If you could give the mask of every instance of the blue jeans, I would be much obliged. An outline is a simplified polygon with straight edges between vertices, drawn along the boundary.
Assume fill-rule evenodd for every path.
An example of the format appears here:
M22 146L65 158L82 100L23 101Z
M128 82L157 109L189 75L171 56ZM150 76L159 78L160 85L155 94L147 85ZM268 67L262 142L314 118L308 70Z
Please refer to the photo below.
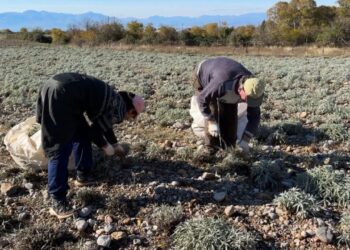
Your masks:
M92 165L92 149L91 142L85 138L81 135L76 135L69 143L60 146L60 147L54 156L49 159L48 168L48 188L50 196L54 198L54 199L63 200L65 199L67 192L69 188L68 183L68 164L69 158L73 150L74 157L76 170L78 173L85 174L89 173L91 169Z

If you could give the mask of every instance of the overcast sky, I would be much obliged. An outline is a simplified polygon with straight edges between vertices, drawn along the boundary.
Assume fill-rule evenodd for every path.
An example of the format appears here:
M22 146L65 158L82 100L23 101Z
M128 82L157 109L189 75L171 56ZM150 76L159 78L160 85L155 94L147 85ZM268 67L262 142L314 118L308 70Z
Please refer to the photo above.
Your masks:
M98 0L0 0L0 12L22 12L26 10L35 10L39 11L43 10L53 12L74 13L74 14L87 12L91 11L111 16L120 17L148 17L153 15L170 16L189 16L212 15L236 15L254 12L264 12L278 2L273 0L185 0ZM335 5L337 0L318 0L316 5Z

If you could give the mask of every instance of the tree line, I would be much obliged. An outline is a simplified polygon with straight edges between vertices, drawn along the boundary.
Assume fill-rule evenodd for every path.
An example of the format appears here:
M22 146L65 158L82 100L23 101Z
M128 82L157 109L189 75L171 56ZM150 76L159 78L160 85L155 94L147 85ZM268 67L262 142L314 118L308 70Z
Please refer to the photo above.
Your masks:
M180 30L164 25L156 28L151 24L145 25L137 21L131 21L125 27L118 22L102 23L86 22L83 27L72 27L66 31L55 29L47 31L36 29L29 31L23 27L19 32L14 33L8 30L5 32L18 39L63 44L70 43L80 45L86 44L91 45L96 45L114 42L122 42L128 44L150 44L200 46L278 46L318 45L323 46L350 46L350 0L337 0L338 6L318 6L314 0L292 0L288 2L279 2L267 11L267 19L258 26L249 25L236 27L231 27L224 23L210 23L203 26L195 26Z

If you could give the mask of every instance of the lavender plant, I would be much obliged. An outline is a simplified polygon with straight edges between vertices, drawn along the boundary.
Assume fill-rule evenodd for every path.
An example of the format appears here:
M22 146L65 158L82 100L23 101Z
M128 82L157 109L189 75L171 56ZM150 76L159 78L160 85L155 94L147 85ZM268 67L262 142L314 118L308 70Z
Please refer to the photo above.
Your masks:
M297 186L306 192L314 195L322 199L325 204L333 202L337 203L341 206L345 206L349 204L350 198L350 177L342 170L334 170L330 168L324 166L320 166L306 171L297 175Z
M320 208L318 202L314 196L306 193L297 188L291 188L291 189L278 195L273 201L273 203L280 207L297 216L303 218L314 215L318 212Z
M226 222L222 219L208 218L194 218L179 225L175 230L173 237L173 244L175 249L190 250L215 249L213 250L225 249L229 250L248 249L256 249L257 243L257 238L253 234L234 227Z
M340 226L339 224L340 230L339 243L344 244L346 244L349 248L350 246L350 210L347 210L342 213L340 221Z
M175 207L167 205L162 205L159 207L155 207L152 214L151 215L151 221L160 228L163 229L169 228L171 226L175 223L180 221L183 217L182 205L175 206Z

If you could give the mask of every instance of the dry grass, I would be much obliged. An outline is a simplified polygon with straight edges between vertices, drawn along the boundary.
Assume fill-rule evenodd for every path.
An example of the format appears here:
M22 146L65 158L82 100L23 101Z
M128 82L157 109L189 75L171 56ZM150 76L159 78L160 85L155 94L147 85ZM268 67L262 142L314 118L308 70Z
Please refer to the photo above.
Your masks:
M112 48L114 49L126 51L138 51L170 53L191 54L197 54L220 55L224 56L237 55L266 56L340 56L350 56L350 49L347 47L342 48L330 47L304 46L292 47L270 46L266 47L244 47L222 46L212 46L208 47L196 46L174 45L139 45L125 44L121 42L115 42L97 46L87 45L82 45L82 47ZM12 38L5 35L0 35L0 47L36 45L37 43ZM69 46L76 47L77 45L70 44ZM58 45L49 45L53 47Z
M196 46L168 45L128 45L120 43L110 43L112 44L98 46L98 47L109 48L113 48L118 50L135 51L157 52L168 53L191 54L202 54L204 53L210 55L222 56L239 55L264 56L331 56L350 56L350 49L346 47L346 48L319 47L313 46L287 47L272 46L268 47L243 47L221 46L202 47Z

